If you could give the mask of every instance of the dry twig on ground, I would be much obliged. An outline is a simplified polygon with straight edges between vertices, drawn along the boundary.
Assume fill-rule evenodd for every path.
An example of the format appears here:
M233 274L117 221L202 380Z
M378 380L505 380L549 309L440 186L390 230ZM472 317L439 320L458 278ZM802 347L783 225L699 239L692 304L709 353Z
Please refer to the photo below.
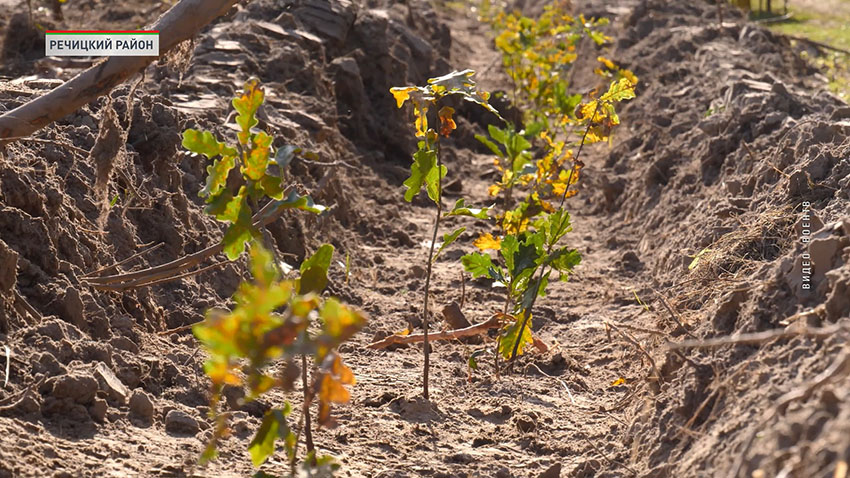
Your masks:
M486 321L463 329L459 329L436 333L428 334L429 341L446 340L451 340L486 333L487 330L501 326L501 314L495 314ZM396 335L396 334L368 345L367 348L376 350L383 349L392 345L424 342L425 334Z

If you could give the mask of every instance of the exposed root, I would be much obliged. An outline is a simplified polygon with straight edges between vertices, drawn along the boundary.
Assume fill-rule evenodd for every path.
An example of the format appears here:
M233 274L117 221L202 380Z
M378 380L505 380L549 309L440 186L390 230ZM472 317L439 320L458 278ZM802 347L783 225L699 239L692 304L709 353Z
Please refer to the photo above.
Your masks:
M788 206L755 214L750 221L741 220L738 228L720 237L712 244L706 247L696 266L691 270L689 279L674 286L679 292L674 302L689 308L699 306L704 303L718 292L717 283L731 281L736 287L741 286L741 278L750 277L766 262L774 260L788 247L791 242L794 214Z

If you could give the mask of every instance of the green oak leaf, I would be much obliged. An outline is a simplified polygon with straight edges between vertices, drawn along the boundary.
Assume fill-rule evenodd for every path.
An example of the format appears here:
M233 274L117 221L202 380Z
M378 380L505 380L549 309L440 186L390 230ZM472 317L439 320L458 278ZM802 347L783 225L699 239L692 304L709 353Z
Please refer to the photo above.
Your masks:
M465 227L461 227L449 233L442 235L443 241L438 250L431 261L435 263L437 259L445 248L447 247L457 239L461 233L463 233L466 229Z
M328 281L327 273L333 258L334 248L331 244L323 244L313 255L302 263L300 269L301 276L298 282L298 290L300 294L305 294L312 292L321 293L327 285Z
M283 199L283 193L285 189L281 178L270 175L264 175L261 179L259 183L263 193L268 197L279 200Z
M241 188L240 193L228 202L223 212L217 218L231 223L225 233L223 241L225 253L230 260L234 260L240 256L245 248L245 244L255 237L259 235L259 231L253 226L251 210L247 203L247 196L246 187Z
M622 78L617 81L611 83L608 91L599 98L599 101L604 102L616 102L635 98L635 86L626 78Z
M490 271L494 269L494 265L489 255L478 253L473 253L462 256L461 263L466 271L472 273L473 277L487 277L491 278Z
M509 274L513 275L515 255L518 252L520 243L518 239L515 235L507 234L501 241L500 253L504 259L506 268Z
M404 181L404 185L408 188L404 196L406 201L410 202L419 193L424 183L429 197L436 203L439 199L439 180L447 174L447 168L442 165L441 174L438 178L436 150L428 149L423 146L414 155L414 161L411 166L411 175L408 179Z
M477 133L474 137L483 144L489 149L496 155L501 158L504 158L504 154L500 148L486 137Z
M457 200L453 208L449 212L445 213L445 216L467 216L482 219L487 219L489 218L487 213L492 206L480 208L475 208L466 206L465 199L462 198Z
M265 414L262 422L248 448L254 466L259 467L275 452L275 441L279 438L286 441L292 433L286 421L286 417L290 412L290 407L288 403L283 410L276 409L270 410Z
M202 154L209 159L215 158L217 156L235 156L237 153L236 149L228 146L223 142L219 142L211 132L188 129L183 132L182 146L195 154Z
M279 274L278 269L275 265L273 254L269 250L262 246L261 241L255 241L251 246L249 252L249 268L255 283L265 288L269 288L273 283L279 279ZM275 301L269 300L269 306L273 308L279 304ZM270 294L266 299L271 299L274 294Z
M259 181L264 177L269 162L270 148L273 138L264 132L258 132L252 139L253 146L245 158L245 163L243 166L243 174L248 178L254 181Z
M215 217L220 220L224 213L228 205L234 198L230 190L224 189L217 196L213 196L208 199L207 204L204 209L206 213Z
M497 142L502 145L506 145L508 142L508 129L502 129L492 124L488 126L488 132L493 139Z
M570 219L570 214L564 210L558 210L550 214L543 216L534 222L535 228L543 234L545 244L551 246L557 243L564 235L572 230Z
M221 190L225 188L230 171L236 166L236 156L224 156L214 162L206 168L208 174L204 188L198 194L202 197L213 198L217 196Z
M521 299L519 305L521 311L529 311L530 307L533 305L541 290L540 285L544 283L541 279L544 279L541 277L528 280L524 285L524 289L522 290ZM547 279L545 283L549 283Z
M468 367L473 370L478 370L478 363L477 358L483 354L488 350L485 349L480 349L473 351L470 355L468 359Z
M295 191L291 191L286 199L280 200L275 202L275 209L298 209L310 212L316 214L323 214L327 209L325 206L314 203L313 199L309 196L303 195L305 196L300 195Z
M535 244L535 235L528 235L524 241L518 245L518 248L513 258L513 268L509 270L513 277L517 277L531 273L535 270L538 264L540 257L543 253L542 249L539 244Z
M507 361L511 356L516 343L519 342L517 350L517 355L522 355L526 346L533 343L533 339L531 331L531 319L528 320L522 331L522 336L519 335L520 327L522 323L522 315L516 321L503 331L499 345L499 352Z
M569 273L581 262L581 254L575 249L562 248L553 252L546 260L550 264L553 269L557 270L560 274L559 279L562 281L567 281L569 277Z
M284 145L277 149L273 158L273 162L278 165L281 170L290 164L295 155L301 151L301 148L291 145Z
M264 100L264 93L263 89L259 87L259 80L255 78L251 78L245 83L243 93L232 100L232 104L237 113L236 122L242 130L238 133L238 137L241 144L247 145L249 141L251 128L257 125L258 121L255 115L260 106Z

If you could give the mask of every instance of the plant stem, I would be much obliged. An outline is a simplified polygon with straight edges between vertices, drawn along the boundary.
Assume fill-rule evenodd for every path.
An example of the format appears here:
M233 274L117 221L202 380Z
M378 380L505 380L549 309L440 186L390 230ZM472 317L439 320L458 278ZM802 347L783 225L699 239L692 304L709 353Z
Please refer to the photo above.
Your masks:
M261 227L264 241L267 249L271 250L275 263L275 269L282 274L281 265L281 260L272 237L266 226L268 225L262 225ZM249 198L252 211L252 216L260 211L259 204L255 198Z
M597 100L597 104L585 130L576 155L573 162L568 179L557 210L562 211L572 180L579 164L581 164L579 160L585 144L586 138L592 125L600 104ZM512 370L512 365L518 352L524 330L531 315L531 311L538 297L538 293L535 293L529 307L523 311L523 319L518 332L517 339L511 352L509 371ZM540 284L547 273L546 266L540 268L540 273L536 280L530 281L530 286L539 288ZM560 235L566 225L566 219L562 218L555 237ZM550 255L555 243L550 243L547 248L546 256Z
M309 408L309 404L311 400L309 388L307 356L303 353L301 357L302 367L302 385L304 396L303 416L304 420L305 441L308 457L312 453L314 454L310 459L311 465L315 465L315 449L313 441L311 425L311 417Z
M429 371L430 367L429 348L429 307L430 285L432 273L433 256L442 212L441 194L442 164L438 141L435 146L437 161L437 189L436 214L433 227L432 236L427 264L427 269L424 302L423 325L424 336L423 347L424 357L423 380L423 397L429 401Z
M461 311L464 307L465 301L465 275L462 269L460 273L461 283L461 294L460 307Z
M497 379L500 379L500 372L499 359L502 336L502 332L501 327L498 332L496 347L494 353L494 361L496 376ZM503 308L503 315L507 315L511 302L511 293L513 290L514 283L512 278L507 288L506 295L506 299Z
M295 476L296 472L297 452L299 442L300 443L304 420L305 415L304 410L310 408L305 399L305 406L302 407L302 413L297 425L296 430L296 438L292 453L289 457L290 473L291 476Z

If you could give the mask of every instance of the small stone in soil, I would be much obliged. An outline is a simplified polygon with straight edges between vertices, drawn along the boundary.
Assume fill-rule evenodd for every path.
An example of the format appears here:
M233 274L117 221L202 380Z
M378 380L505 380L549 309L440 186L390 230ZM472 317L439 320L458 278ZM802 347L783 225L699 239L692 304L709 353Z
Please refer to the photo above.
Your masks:
M538 475L538 478L560 478L561 474L561 470L562 466L561 463L554 463L544 471Z
M151 421L154 414L154 405L152 400L148 394L141 390L136 389L132 394L129 401L130 414L145 421Z
M129 394L129 390L106 364L100 361L95 368L94 375L98 382L101 390L105 391L111 399L120 404L125 404Z
M512 478L513 475L512 475L510 471L507 467L501 466L496 470L495 477L498 478Z
M389 391L385 391L380 395L376 397L372 397L368 398L364 401L364 406L376 408L390 402L398 397L398 395Z
M474 438L472 442L472 446L477 448L485 445L494 444L495 442L492 438L484 436L481 436Z
M250 431L249 423L245 420L237 420L233 422L231 427L234 433L238 436L243 437L247 435Z
M456 463L465 464L471 463L475 461L474 457L468 453L457 453L450 456L448 461L452 463Z
M89 414L93 420L99 423L104 423L108 409L108 406L106 400L96 397L93 402L89 409Z
M186 414L186 413L176 409L169 411L165 418L165 428L167 432L177 434L194 435L199 431L200 427L198 421Z

